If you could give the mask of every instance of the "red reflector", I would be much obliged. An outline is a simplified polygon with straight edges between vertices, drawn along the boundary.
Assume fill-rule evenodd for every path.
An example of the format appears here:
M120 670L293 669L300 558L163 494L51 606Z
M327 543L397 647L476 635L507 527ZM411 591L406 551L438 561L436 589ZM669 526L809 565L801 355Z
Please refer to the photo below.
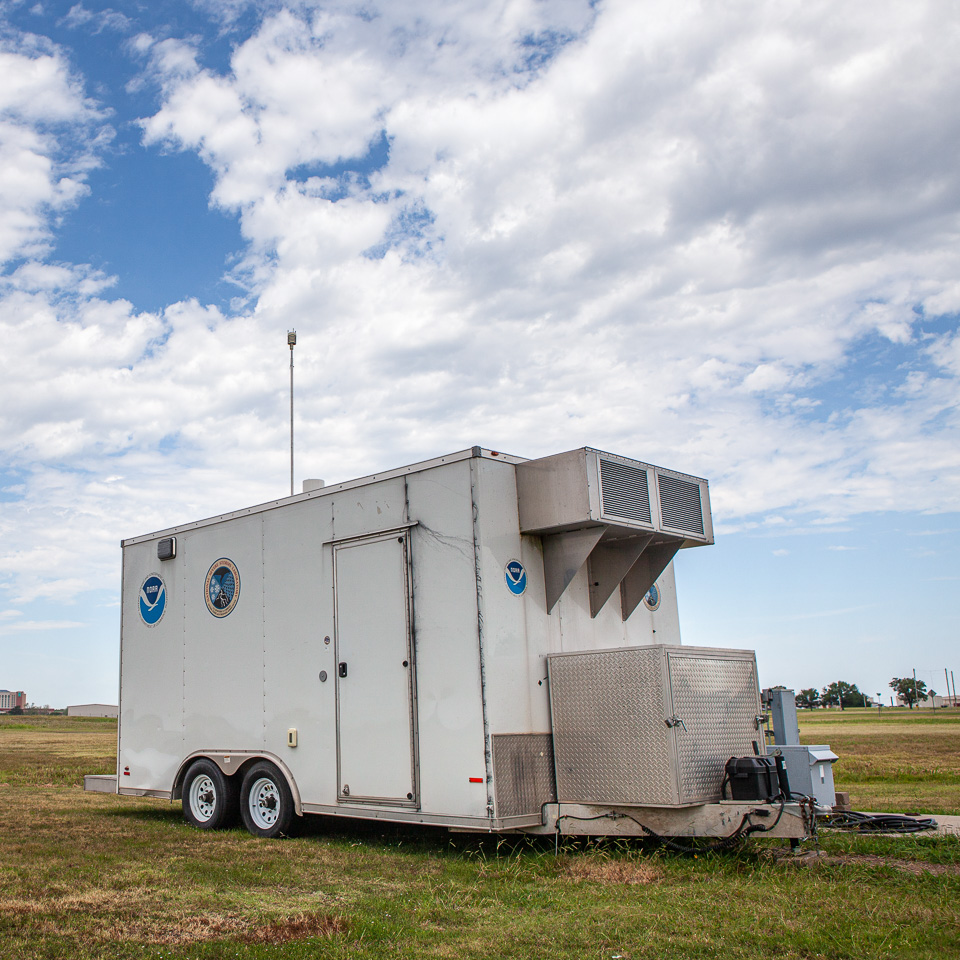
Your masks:
M470 783L483 783L485 779L478 777L472 777L468 779Z

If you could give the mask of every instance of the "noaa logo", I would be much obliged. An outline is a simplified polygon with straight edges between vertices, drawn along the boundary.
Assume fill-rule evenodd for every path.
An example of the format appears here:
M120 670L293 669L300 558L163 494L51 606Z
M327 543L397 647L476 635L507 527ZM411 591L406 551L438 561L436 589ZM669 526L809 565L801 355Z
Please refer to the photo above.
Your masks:
M644 603L650 611L656 611L660 605L661 599L661 594L656 582L650 588L644 598Z
M205 602L210 613L219 618L228 616L236 606L240 593L240 580L238 570L235 564L227 558L222 558L215 561L208 571L205 581Z
M157 624L163 616L165 608L166 594L164 581L158 575L150 575L142 583L139 594L139 611L141 618L146 625L153 626Z
M505 578L508 589L515 595L519 596L523 594L526 588L527 582L526 572L524 566L518 560L511 560L506 564L505 571Z

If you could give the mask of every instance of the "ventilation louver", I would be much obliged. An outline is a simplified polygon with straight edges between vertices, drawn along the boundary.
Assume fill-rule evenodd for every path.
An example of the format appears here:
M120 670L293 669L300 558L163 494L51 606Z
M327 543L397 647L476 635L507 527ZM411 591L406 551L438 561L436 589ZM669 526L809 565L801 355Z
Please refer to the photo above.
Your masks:
M658 486L662 524L666 527L700 535L704 532L700 490L698 485L678 478L660 474L658 478Z
M647 471L630 465L600 458L600 470L602 497L602 514L643 523L651 523L651 512Z

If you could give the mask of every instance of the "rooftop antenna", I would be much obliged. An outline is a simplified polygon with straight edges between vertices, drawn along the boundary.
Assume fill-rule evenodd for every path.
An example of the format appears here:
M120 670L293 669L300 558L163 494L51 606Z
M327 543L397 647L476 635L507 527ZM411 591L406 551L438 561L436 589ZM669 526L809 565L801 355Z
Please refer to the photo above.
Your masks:
M294 496L294 358L294 350L297 340L297 335L295 329L288 331L287 340L290 351L290 495Z

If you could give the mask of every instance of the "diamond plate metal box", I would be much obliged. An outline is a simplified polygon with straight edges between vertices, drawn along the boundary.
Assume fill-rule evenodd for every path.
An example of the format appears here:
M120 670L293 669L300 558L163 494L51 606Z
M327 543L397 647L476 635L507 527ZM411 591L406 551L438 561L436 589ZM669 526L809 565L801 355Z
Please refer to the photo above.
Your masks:
M558 799L563 802L650 806L680 806L719 801L724 764L732 756L750 755L759 736L756 723L760 712L755 656L752 651L659 645L551 655L547 657Z

